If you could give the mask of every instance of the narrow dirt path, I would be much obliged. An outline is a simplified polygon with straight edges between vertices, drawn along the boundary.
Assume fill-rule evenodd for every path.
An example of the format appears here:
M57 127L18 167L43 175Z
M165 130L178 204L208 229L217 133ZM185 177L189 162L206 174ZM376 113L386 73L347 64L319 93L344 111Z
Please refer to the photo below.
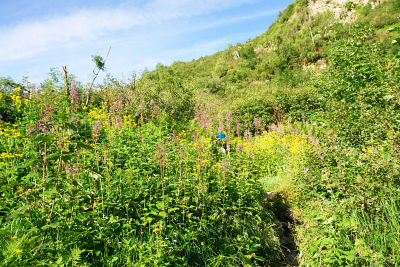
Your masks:
M293 218L292 209L291 211L290 206L285 203L283 198L281 194L272 192L268 192L267 198L274 203L274 212L277 219L275 222L276 225L279 230L279 235L281 247L283 254L283 259L280 266L299 266L298 257L298 249L295 240L295 222Z

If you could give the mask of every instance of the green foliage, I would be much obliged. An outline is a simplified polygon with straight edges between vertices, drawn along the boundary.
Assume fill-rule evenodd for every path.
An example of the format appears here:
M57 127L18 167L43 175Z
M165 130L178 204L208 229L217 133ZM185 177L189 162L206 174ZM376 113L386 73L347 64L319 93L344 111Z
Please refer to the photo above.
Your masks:
M253 47L249 45L248 45L244 47L240 50L240 56L248 60L252 59L256 57L256 54Z
M167 124L168 114L155 104L150 105L149 112L142 108L136 116L123 115L125 111L117 109L121 99L114 99L108 108L104 105L87 109L71 110L65 104L55 108L54 103L29 102L32 107L29 116L22 116L15 125L1 123L1 131L8 134L0 135L1 160L0 185L2 192L0 203L1 220L0 237L1 265L51 264L79 266L88 265L121 265L140 264L157 266L162 265L200 265L219 264L236 265L240 264L265 265L278 264L281 260L281 248L274 223L275 215L271 206L264 198L265 189L259 181L263 176L264 162L273 159L252 149L268 143L253 144L256 140L231 139L229 154L219 153L211 133L217 133L215 128L203 128L199 121L192 120L185 130L181 128L171 129L173 125ZM285 162L277 158L275 163L270 162L270 172ZM244 147L244 151L235 149L239 143Z
M224 91L224 87L221 80L218 78L209 78L204 81L204 88L205 88L207 92L212 93L219 93Z
M178 120L190 118L194 113L194 100L192 88L183 84L181 77L173 70L159 64L154 72L144 76L137 93L136 99L145 100L147 104L152 98L158 105L174 119Z
M88 105L82 105L82 98L88 95L88 88L78 83L74 95L67 95L62 73L52 68L49 78L38 88L33 88L25 81L20 84L8 79L0 79L0 265L9 266L47 265L76 266L221 266L281 266L287 253L288 226L278 220L285 216L282 206L291 205L294 212L300 264L314 266L395 266L399 264L399 233L400 139L400 77L398 12L400 8L399 1L386 1L372 9L371 5L357 7L352 1L346 2L345 9L354 10L356 22L348 24L338 22L330 11L311 16L307 11L308 0L300 0L289 6L267 32L254 39L210 56L187 62L176 62L169 67L159 64L153 72L145 71L140 78L124 82L108 76L96 92L92 92ZM280 203L268 199L267 191L281 192L284 200ZM105 70L103 57L96 55L92 58L98 70ZM216 140L218 131L226 134L226 140Z
M361 149L339 147L337 138L332 135L319 136L325 143L311 151L306 164L307 169L298 175L297 179L298 191L296 202L304 214L303 221L308 222L298 229L299 238L307 241L301 247L304 254L304 261L311 264L336 265L370 265L375 263L391 265L398 262L398 242L393 236L399 231L397 216L389 217L388 214L393 214L397 200L398 189L399 179L399 165L395 155L399 148L394 148L391 139L383 143L375 141L367 144ZM378 233L384 223L387 230ZM323 134L323 126L317 131Z
M397 35L395 35L395 39L391 41L394 48L397 49L397 54L395 54L397 58L400 58L400 49L398 49L400 45L400 26L395 26L397 27L390 28L388 31L391 33L397 33Z
M348 10L346 11L350 11L356 8L357 6L357 4L351 1L347 1L345 4L345 8Z
M23 85L16 83L10 79L1 78L0 81L0 110L1 120L8 122L13 123L22 116L23 112L22 111L25 106L25 101L24 103L23 98L28 98L29 94Z
M225 62L226 61L221 59L217 61L214 68L214 75L218 78L222 78L226 76L228 72L228 70L232 67Z
M238 117L240 121L247 121L250 125L250 129L254 129L252 125L252 121L254 117L262 120L264 127L268 127L269 125L278 123L290 118L300 122L304 116L309 116L320 109L319 97L316 91L311 88L292 89L286 88L282 89L278 88L271 91L262 93L262 94L255 89L254 93L244 98L235 101L232 112Z
M400 6L398 1L386 1L372 9L371 5L367 5L359 10L359 22L370 25L378 29L381 29L385 27L393 24L398 23L398 14L400 11Z
M297 177L297 194L296 201L303 214L303 226L298 228L298 236L304 243L299 247L303 254L303 261L313 265L395 265L399 262L397 241L394 237L399 231L397 217L393 216L397 209L398 199L391 197L398 195L399 176L398 141L399 102L393 98L397 93L399 62L393 53L384 50L382 43L377 41L378 35L375 28L353 23L349 38L345 40L339 40L331 45L328 53L329 69L327 74L319 77L316 85L320 92L326 109L324 122L315 130L322 145L317 145L307 158L307 169Z
M353 37L335 44L330 53L330 66L329 87L320 88L328 96L332 119L337 123L338 134L353 144L362 144L368 140L385 138L387 130L387 125L395 125L398 118L396 114L399 107L391 96L396 93L393 90L392 83L396 70L390 70L387 63L392 60L375 44L368 44L367 39L371 33L366 27L355 25L353 32Z
M240 121L244 122L245 121L250 124L250 129L254 130L253 121L254 117L261 119L264 125L269 125L277 121L278 114L276 114L277 110L273 109L275 108L273 100L263 97L252 96L254 97L249 97L245 99L240 100L236 102L233 110L233 114L238 117Z
M100 70L104 71L105 69L105 60L99 55L93 55L92 57L92 61L94 62L97 69Z
M285 22L287 22L291 16L292 16L294 12L295 4L290 4L284 11L279 14L279 17L280 21Z

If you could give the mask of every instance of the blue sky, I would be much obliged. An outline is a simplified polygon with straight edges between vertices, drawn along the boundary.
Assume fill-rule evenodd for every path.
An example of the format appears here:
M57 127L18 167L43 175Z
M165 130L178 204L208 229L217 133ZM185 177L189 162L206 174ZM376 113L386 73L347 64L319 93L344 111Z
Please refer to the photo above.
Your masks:
M65 65L80 80L85 82L91 79L93 67L90 56L97 54L105 56L110 45L112 49L106 65L107 72L119 79L127 79L135 72L139 73L145 69L153 69L158 62L168 65L175 61L187 61L211 54L224 49L230 44L242 43L266 31L270 24L276 19L279 12L295 0L130 0L102 0L98 1L84 0L1 0L0 33L2 44L0 48L0 77L10 77L18 81L24 76L28 76L30 81L38 83L44 80L48 75L50 68Z

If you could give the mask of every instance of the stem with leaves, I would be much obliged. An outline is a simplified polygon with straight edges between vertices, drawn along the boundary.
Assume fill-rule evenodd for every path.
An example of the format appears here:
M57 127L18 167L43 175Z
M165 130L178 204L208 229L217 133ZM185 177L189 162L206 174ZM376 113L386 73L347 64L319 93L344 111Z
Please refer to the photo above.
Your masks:
M111 50L111 46L110 46L105 59L103 61L103 58L101 56L97 55L93 56L93 60L96 65L96 67L93 71L94 77L89 88L89 90L86 101L85 106L88 106L88 104L90 100L94 83L100 72L105 70L105 63L107 60Z

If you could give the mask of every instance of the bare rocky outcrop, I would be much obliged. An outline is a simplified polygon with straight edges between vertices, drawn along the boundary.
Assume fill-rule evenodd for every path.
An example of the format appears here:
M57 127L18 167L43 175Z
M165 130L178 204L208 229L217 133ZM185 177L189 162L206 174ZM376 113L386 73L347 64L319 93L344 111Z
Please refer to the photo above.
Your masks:
M342 12L346 11L346 4L350 0L310 0L308 6L311 15L314 16L319 13L321 13L329 10L333 12L335 17L335 18L339 19L342 13ZM368 4L370 2L373 8L378 5L382 3L387 0L353 0L350 2L352 2L358 5L364 6ZM347 23L348 21L351 17L352 16L348 16L346 17ZM354 12L353 11L349 11L349 15L350 15Z

